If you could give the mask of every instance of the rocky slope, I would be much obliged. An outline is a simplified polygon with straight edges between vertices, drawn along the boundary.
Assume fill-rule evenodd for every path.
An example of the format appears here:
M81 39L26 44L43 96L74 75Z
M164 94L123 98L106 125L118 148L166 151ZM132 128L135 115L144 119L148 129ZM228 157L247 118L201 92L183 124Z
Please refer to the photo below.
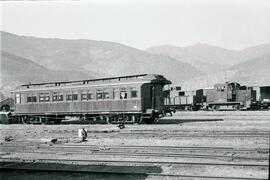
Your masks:
M269 84L270 76L268 72L270 68L269 62L270 44L266 44L252 47L239 51L229 50L204 44L197 44L192 46L182 47L168 46L170 45L152 47L144 51L120 44L112 42L88 40L71 40L47 38L39 38L24 36L20 36L5 32L1 32L1 57L2 61L1 72L1 96L5 95L12 89L21 84L31 82L41 82L46 81L87 79L114 76L147 73L154 73L163 75L174 83L184 86L188 89L201 88L211 86L215 83L229 81L237 81L251 85L256 84Z
M196 44L192 46L183 47L179 47L167 45L157 46L151 47L146 50L151 53L158 54L166 55L179 60L183 62L189 63L204 72L207 73L215 71L225 70L231 66L238 64L253 58L259 57L265 54L270 53L270 42L269 44L265 44L244 49L239 51L229 50L205 44Z
M96 77L126 75L130 74L151 73L163 74L168 78L176 82L185 79L203 74L201 72L189 64L181 62L177 60L167 56L150 54L150 53L120 44L111 42L87 40L74 40L52 39L46 39L22 36L18 36L10 33L2 32L2 49L6 52L28 59L51 70L64 71L83 71Z
M56 81L76 79L83 79L94 78L89 75L79 71L57 71L48 69L36 63L29 60L9 53L1 50L1 87L2 97L4 93L4 95L8 96L10 90L15 89L18 85L27 83Z

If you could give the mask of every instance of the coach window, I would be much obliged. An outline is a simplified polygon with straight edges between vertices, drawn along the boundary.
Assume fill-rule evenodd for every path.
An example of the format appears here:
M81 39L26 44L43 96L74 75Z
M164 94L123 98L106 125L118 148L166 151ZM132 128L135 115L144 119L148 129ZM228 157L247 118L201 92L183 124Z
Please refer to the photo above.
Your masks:
M27 95L27 103L32 102L32 95Z
M50 100L50 94L49 93L45 93L44 98L45 96L45 102L49 102Z
M116 100L120 99L120 92L118 88L114 88L113 91L113 99L117 99Z
M138 97L138 93L137 88L133 87L131 89L131 98L137 98Z
M59 93L58 97L58 101L63 101L63 94L61 93Z
M97 90L96 95L96 99L98 100L102 100L103 98L103 90L99 90L101 89Z
M87 99L87 91L82 91L81 94L81 99L82 101L86 101Z
M109 90L108 89L104 89L104 99L110 99Z
M87 94L87 99L89 100L93 100L94 98L92 90L91 92L90 90Z
M16 104L20 104L21 103L20 94L16 94L15 96L16 102L15 100Z
M33 95L32 98L32 102L37 102L37 96Z
M43 93L40 93L39 96L39 102L45 102L45 98Z
M73 93L72 95L72 99L73 101L77 101L78 99L78 94L77 93Z
M66 101L72 101L72 93L67 93L66 96Z
M120 99L127 99L127 89L125 88L121 88L120 91Z
M58 93L57 92L53 92L52 100L53 102L58 101Z

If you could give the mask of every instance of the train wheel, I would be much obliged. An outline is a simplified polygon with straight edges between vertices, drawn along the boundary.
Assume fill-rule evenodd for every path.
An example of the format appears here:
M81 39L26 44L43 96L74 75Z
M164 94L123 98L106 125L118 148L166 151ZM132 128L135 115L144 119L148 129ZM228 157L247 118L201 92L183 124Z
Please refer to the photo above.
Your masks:
M133 124L135 121L135 116L133 115L125 115L123 119L124 121L124 123L128 123Z
M132 124L134 124L136 122L136 118L134 114L133 116L132 114L131 119Z
M21 122L24 124L30 124L30 117L26 116L22 117L21 118Z
M132 121L132 117L129 115L124 115L123 118L123 123L131 123Z
M105 116L106 122L107 124L111 124L111 121L110 116Z
M136 117L135 115L136 121L136 123L141 124L143 123L142 115L137 115Z
M111 124L114 124L118 122L118 115L113 115L111 118Z
M85 115L79 117L79 121L86 121L87 119Z
M47 124L48 122L48 118L46 117L40 117L39 120L41 124Z

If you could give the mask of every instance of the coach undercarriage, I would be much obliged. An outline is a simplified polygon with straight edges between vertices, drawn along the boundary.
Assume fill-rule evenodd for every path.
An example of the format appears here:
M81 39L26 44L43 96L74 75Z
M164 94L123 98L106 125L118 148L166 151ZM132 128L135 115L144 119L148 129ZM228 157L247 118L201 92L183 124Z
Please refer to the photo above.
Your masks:
M85 124L116 124L125 123L130 124L137 123L139 124L144 123L148 124L152 123L156 120L158 119L161 114L162 113L154 112L149 113L133 112L115 112L111 113L93 113L65 114L34 114L28 115L30 114L24 115L25 114L17 115L15 117L17 123L30 124L62 124L60 123L65 122L67 123L73 121L77 121L78 123Z

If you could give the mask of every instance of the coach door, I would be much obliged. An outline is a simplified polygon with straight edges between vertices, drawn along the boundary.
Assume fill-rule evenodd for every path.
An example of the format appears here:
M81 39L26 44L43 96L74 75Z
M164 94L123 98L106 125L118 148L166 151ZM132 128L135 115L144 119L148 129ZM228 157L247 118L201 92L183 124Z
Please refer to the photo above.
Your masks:
M156 100L155 93L155 86L150 86L150 93L151 105L151 109L155 109L156 107L156 102L155 98Z
M159 89L160 89L159 85L149 84L144 84L142 87L141 91L142 109L160 109L161 106L162 108L161 98L161 94L160 96Z
M162 88L162 86L160 85L152 85L154 86L150 86L150 93L151 105L151 109L157 109L155 110L162 109L164 105L163 95Z

